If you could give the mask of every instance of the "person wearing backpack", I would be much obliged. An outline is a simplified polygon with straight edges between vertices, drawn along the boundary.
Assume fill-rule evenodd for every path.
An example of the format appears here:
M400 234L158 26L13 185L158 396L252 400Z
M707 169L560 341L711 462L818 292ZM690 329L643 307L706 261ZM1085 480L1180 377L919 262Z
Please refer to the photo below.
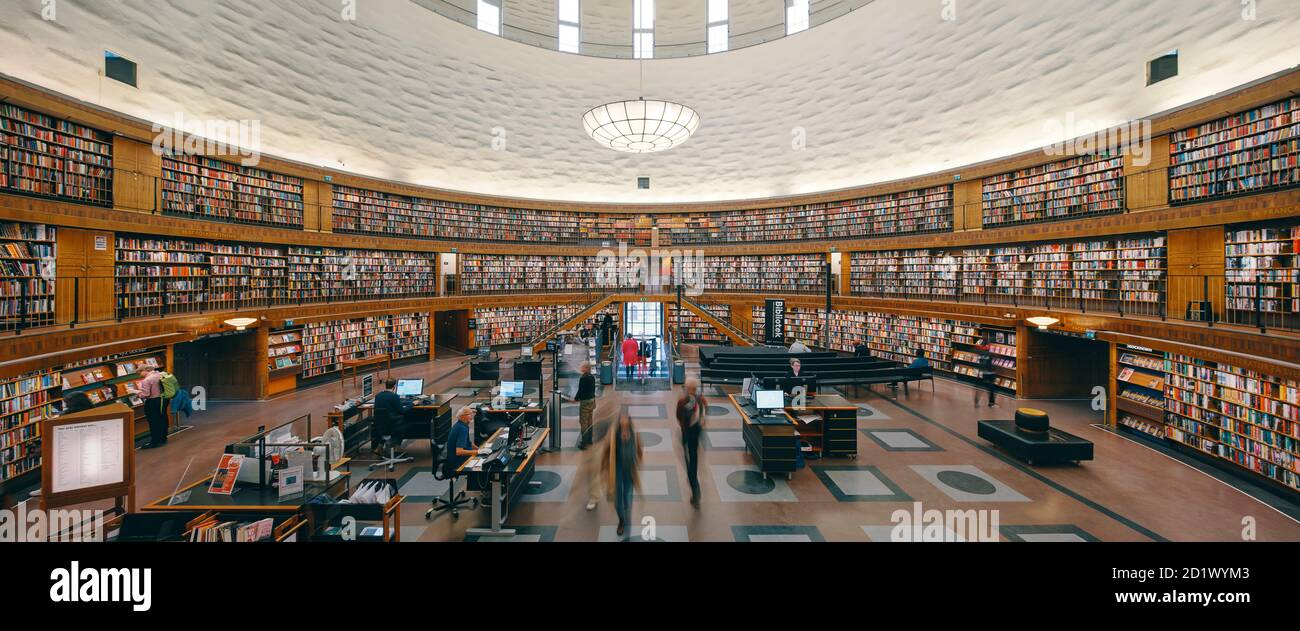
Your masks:
M163 374L151 367L145 367L138 370L142 378L136 387L135 393L144 400L144 409L149 428L150 443L144 447L146 449L160 447L167 443L167 420L163 400Z

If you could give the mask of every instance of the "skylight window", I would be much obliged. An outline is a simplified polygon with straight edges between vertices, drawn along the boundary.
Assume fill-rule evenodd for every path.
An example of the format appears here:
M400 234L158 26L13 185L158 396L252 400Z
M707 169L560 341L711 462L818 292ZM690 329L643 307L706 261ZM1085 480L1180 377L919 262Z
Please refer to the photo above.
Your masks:
M634 58L641 59L653 58L654 44L654 25L655 9L654 0L633 0L633 46Z
M728 0L707 0L708 4L707 31L707 53L725 52L728 48L729 27Z
M558 0L558 49L563 52L580 53L580 21L579 0Z
M785 0L786 8L786 34L789 35L809 29L809 0Z
M502 14L501 7L501 0L477 0L477 29L500 36L501 32Z

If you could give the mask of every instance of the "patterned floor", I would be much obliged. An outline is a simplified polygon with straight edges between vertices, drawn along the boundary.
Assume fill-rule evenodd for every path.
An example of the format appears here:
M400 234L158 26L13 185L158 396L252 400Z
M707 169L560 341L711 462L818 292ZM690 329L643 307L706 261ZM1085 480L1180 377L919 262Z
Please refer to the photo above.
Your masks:
M711 398L701 452L702 505L692 508L677 424L670 416L678 391L602 388L597 416L610 419L623 410L632 417L646 453L628 537L635 541L833 541L966 540L980 536L979 526L996 520L995 538L1005 541L1068 541L1239 540L1244 517L1254 519L1259 540L1300 540L1300 523L1207 475L1129 439L1094 427L1100 417L1083 401L1034 401L1035 406L1049 411L1054 425L1095 442L1097 459L1079 466L1029 467L976 437L975 422L988 417L986 408L971 408L968 386L939 379L935 391L915 389L908 395L882 388L853 399L859 408L857 458L810 460L789 479L760 475L741 440L740 417L715 387L703 390ZM510 511L508 522L517 532L509 541L616 541L614 509L608 500L587 512L588 485L582 464L587 452L577 450L577 405L564 406L561 450L540 454L533 484ZM486 510L462 511L458 520L444 513L426 522L425 509L448 485L429 474L429 446L410 443L407 451L418 460L397 470L405 500L401 521L402 541L477 540L465 530L487 523ZM461 385L465 370L443 361L395 370L401 376L425 376L437 391L450 391ZM239 406L216 407L197 423L237 422ZM306 392L275 404L288 410L322 403ZM240 434L234 426L210 439L192 431L190 440L211 440L211 454L218 453L225 434ZM1005 398L993 418L1010 416L1016 404ZM157 494L164 493L176 479L164 477ZM165 449L141 453L154 460L165 456ZM357 478L368 474L364 465L356 466ZM563 388L569 392L574 384L566 377ZM176 462L165 460L162 468L175 468Z

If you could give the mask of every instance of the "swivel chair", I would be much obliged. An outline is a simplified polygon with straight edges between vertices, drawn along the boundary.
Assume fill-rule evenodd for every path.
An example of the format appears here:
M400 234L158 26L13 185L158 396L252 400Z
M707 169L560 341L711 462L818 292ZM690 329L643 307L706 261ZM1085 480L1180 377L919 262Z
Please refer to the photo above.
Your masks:
M470 504L470 510L478 509L479 501L477 497L471 498L467 497L467 490L455 491L458 478L450 465L454 461L447 452L439 451L445 455L440 462L435 462L432 467L435 480L448 480L447 492L442 496L434 498L431 506L425 513L426 520L431 520L437 513L450 512L454 519L458 518L460 509L463 505ZM447 450L455 449L448 444Z
M368 466L371 471L381 467L387 467L389 472L395 471L396 464L414 461L414 457L406 455L397 451L402 441L401 421L392 419L386 411L376 409L374 422L375 422L383 445L387 447L387 457Z

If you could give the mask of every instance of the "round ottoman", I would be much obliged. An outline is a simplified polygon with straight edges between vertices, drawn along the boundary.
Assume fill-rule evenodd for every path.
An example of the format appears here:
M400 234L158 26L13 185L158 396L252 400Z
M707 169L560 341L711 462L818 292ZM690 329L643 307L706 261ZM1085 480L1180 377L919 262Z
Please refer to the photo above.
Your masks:
M1015 415L1015 423L1017 431L1038 434L1047 432L1049 427L1049 418L1047 413L1043 411L1031 408L1017 408Z

